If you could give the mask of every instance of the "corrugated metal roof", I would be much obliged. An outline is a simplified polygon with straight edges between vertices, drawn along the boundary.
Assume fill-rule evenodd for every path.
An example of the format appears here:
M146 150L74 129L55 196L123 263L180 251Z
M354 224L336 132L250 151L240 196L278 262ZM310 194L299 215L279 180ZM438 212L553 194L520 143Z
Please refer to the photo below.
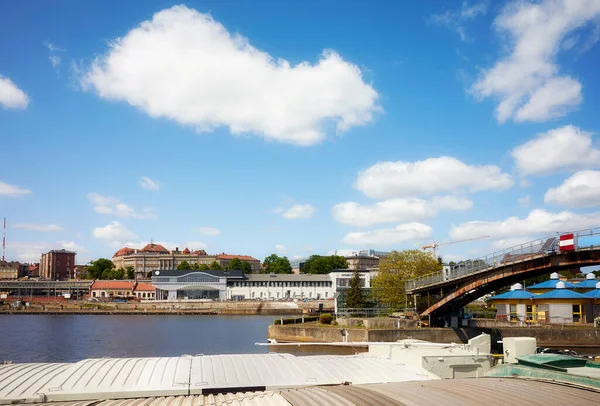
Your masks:
M511 299L529 299L535 296L534 294L520 289L516 290L509 291L492 297L488 300Z
M597 299L600 298L600 289L595 289L582 294L586 297L589 298L593 298Z
M190 394L200 394L204 389L242 388L261 387L269 389L299 387L311 385L319 385L340 384L344 382L361 383L392 382L430 379L426 374L382 358L359 356L315 356L297 357L287 354L243 354L239 355L217 355L194 357L192 362Z
M381 384L324 386L283 390L274 392L235 393L223 395L187 396L140 399L108 400L97 403L93 406L206 406L211 405L252 406L256 405L291 406L352 406L441 405L478 406L484 404L490 406L503 406L507 404L517 404L546 406L563 405L591 406L600 404L600 391L553 382L518 378L472 378L470 379L451 379L420 382L406 382ZM37 406L90 406L90 403L70 402L40 404Z
M596 284L600 282L600 280L596 279L586 279L586 280L576 283L575 286L576 289L596 289Z
M239 354L231 355L185 356L169 358L157 358L89 359L71 364L22 364L0 365L0 403L105 399L116 399L158 396L178 396L194 394L252 391L276 388L289 388L315 385L340 384L346 382L358 384L430 379L424 370L395 363L386 359L362 356L317 356L297 357L287 354Z
M533 300L557 299L585 299L589 298L579 293L566 289L556 289L533 297Z
M556 289L556 287L557 283L562 282L561 280L557 279L551 279L546 281L536 284L527 287L528 290L545 289ZM564 281L565 287L569 289L576 288L578 284L569 283L571 282Z

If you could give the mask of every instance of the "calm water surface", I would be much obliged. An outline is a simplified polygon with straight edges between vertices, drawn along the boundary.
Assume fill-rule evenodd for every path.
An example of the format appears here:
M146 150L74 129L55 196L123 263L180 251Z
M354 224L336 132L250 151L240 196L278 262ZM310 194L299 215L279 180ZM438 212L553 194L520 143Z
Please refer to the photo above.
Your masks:
M255 346L255 342L266 342L269 326L277 316L223 316L99 315L0 315L0 362L7 360L15 362L71 362L94 357L126 357L177 356L185 354L266 353L270 351L266 346Z

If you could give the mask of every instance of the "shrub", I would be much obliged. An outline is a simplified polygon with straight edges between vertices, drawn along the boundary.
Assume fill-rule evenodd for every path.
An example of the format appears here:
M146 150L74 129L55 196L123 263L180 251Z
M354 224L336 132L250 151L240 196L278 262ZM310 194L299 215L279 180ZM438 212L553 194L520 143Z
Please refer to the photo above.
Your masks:
M600 328L600 317L596 317L594 320L594 327L599 328Z
M332 315L328 313L323 313L325 314L321 314L319 320L321 324L331 324L333 317Z

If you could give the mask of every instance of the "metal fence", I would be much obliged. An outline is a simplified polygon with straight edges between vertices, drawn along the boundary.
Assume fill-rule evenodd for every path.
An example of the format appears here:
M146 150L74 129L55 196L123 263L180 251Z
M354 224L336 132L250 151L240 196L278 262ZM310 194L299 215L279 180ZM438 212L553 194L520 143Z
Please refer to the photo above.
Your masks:
M464 261L448 269L430 274L406 281L405 287L407 292L463 278L469 276L488 271L492 269L523 262L548 255L556 254L558 250L559 235L557 234L495 252L472 260ZM600 246L600 227L573 232L576 251L594 249Z

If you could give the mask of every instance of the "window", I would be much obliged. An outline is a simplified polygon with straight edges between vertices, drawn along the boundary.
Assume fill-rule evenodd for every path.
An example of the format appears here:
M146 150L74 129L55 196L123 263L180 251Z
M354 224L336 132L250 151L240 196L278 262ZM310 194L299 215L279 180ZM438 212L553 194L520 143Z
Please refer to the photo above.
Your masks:
M328 292L325 292L325 298L328 298Z
M534 305L530 304L529 304L527 305L526 306L526 320L529 321L536 321L536 319L534 309Z
M573 323L580 323L581 321L582 316L581 309L581 305L579 304L573 304L572 307L572 311Z
M510 304L510 320L516 320L518 319L517 314L517 305L515 304Z
M262 299L263 296L263 292L260 292L260 296Z

